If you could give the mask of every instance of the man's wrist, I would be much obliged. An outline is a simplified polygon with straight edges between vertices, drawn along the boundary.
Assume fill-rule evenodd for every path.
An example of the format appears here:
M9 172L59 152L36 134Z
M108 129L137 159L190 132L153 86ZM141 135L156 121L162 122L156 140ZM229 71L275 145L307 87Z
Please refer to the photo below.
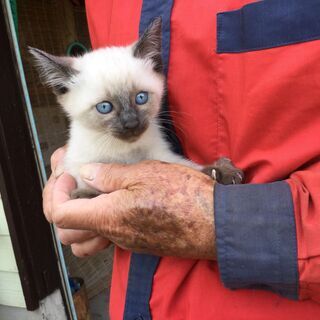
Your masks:
M212 179L208 179L205 185L203 185L201 194L196 200L200 207L199 214L199 221L201 221L201 226L198 234L193 234L192 237L198 242L198 246L196 248L197 254L196 258L201 259L216 260L216 247L215 240L216 236L215 234L214 211L214 191L216 183Z

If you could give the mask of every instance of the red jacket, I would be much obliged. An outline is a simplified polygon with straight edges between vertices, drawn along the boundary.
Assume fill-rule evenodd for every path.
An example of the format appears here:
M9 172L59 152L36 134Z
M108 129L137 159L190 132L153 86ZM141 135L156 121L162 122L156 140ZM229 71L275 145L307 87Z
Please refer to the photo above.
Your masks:
M163 19L163 47L168 69L168 89L170 109L185 156L200 163L211 163L220 156L228 156L246 173L246 184L241 186L217 186L215 194L215 214L217 238L218 262L188 260L169 257L157 258L150 256L134 255L117 247L115 254L110 306L111 319L217 319L262 319L320 319L320 40L320 26L318 18L320 0L269 0L253 3L253 0L151 0L86 0L87 14L93 48L110 45L125 45L133 42L153 18L161 15Z

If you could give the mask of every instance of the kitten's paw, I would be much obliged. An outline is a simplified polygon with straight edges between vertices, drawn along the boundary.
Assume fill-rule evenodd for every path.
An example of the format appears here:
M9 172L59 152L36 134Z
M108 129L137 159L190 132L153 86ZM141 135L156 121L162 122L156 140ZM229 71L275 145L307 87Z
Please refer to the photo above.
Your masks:
M241 184L244 178L244 174L242 170L238 168L235 167L230 159L226 158L220 158L220 159L216 161L213 165L209 166L207 166L201 171L204 173L208 175L218 182L219 183L226 185L231 184Z
M71 199L88 198L88 199L93 198L101 194L100 192L92 190L86 189L76 189L71 192Z

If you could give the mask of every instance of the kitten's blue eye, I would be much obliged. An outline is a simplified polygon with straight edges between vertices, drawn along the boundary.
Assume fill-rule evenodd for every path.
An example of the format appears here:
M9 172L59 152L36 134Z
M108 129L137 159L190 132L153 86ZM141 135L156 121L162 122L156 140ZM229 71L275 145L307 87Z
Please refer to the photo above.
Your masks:
M143 92L139 92L136 96L135 100L136 104L141 105L145 104L148 100L148 92L147 92L141 91Z
M106 114L111 112L113 108L113 106L110 102L106 101L104 101L102 102L97 104L96 107L97 111L102 114Z

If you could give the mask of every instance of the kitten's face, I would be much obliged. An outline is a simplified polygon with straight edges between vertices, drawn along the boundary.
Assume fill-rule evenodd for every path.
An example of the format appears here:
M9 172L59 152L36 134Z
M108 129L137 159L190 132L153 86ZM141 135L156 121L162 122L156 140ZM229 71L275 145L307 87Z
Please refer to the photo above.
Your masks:
M93 130L113 136L117 138L131 142L137 140L142 133L147 129L150 123L157 115L160 109L164 88L164 78L161 72L161 20L155 20L136 44L126 47L113 47L96 50L78 58L68 58L54 57L36 49L31 49L31 53L35 56L37 64L46 83L53 87L59 102L72 121L80 122L84 126Z
M133 56L133 47L119 48L108 48L95 51L75 60L74 68L80 72L74 77L74 85L71 86L68 92L57 97L59 101L72 120L80 121L86 127L103 132L109 133L118 138L131 141L134 140L145 131L152 119L157 116L159 111L163 94L164 79L162 75L154 71L151 61L141 59Z

